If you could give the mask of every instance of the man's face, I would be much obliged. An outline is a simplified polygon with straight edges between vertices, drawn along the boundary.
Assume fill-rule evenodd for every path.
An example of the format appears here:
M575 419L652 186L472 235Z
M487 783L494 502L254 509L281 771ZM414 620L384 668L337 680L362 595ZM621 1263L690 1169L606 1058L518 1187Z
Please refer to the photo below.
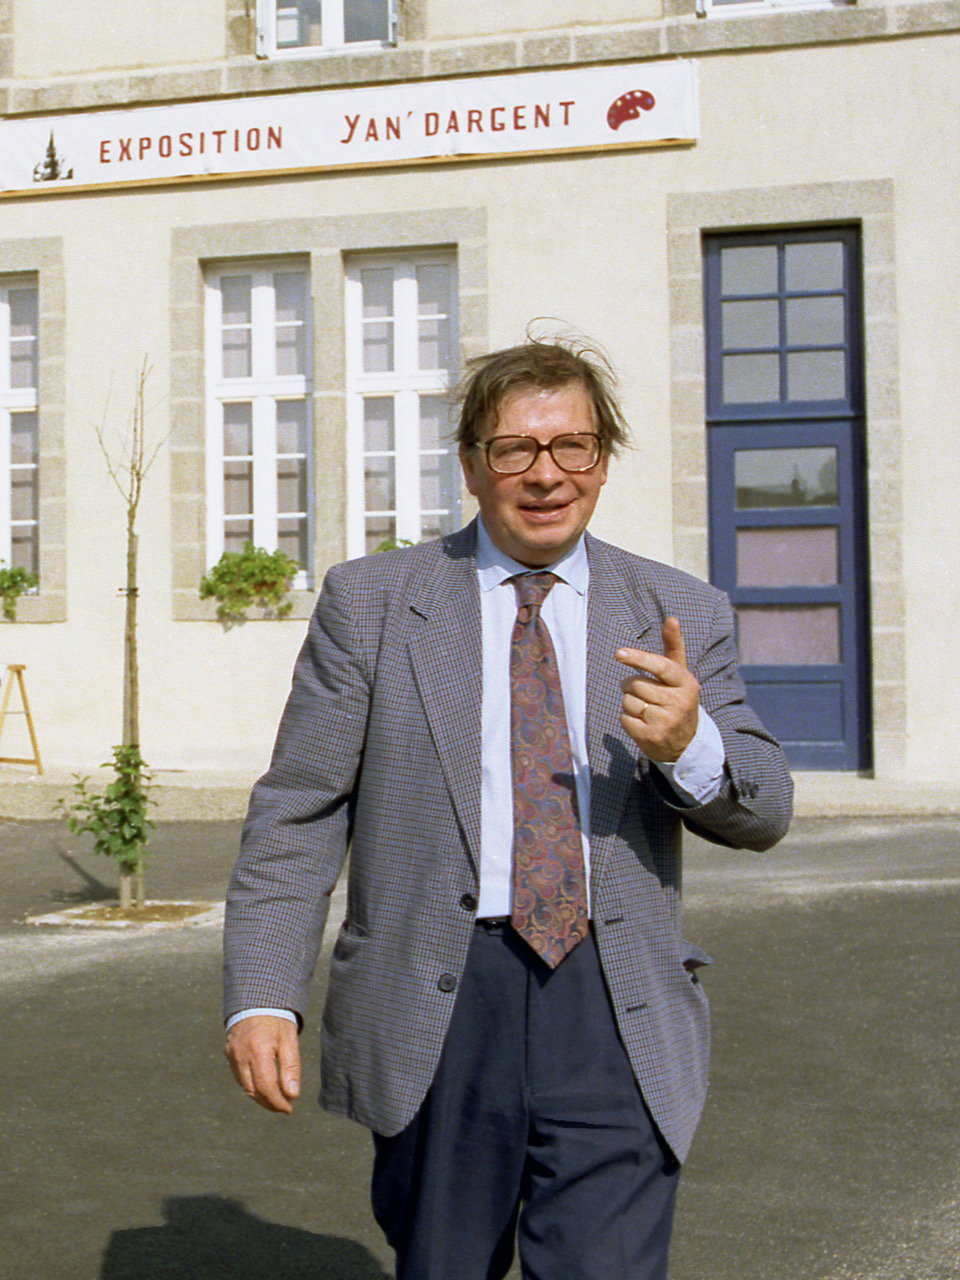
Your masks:
M488 468L482 448L460 453L467 490L477 499L485 528L496 546L518 562L531 567L545 566L561 558L575 545L591 518L607 474L607 455L589 472L568 473L559 468L547 451L541 451L531 469L519 475L500 475ZM560 434L596 432L591 401L582 382L572 382L555 389L524 388L509 394L502 402L494 428L488 436L525 435L544 445Z

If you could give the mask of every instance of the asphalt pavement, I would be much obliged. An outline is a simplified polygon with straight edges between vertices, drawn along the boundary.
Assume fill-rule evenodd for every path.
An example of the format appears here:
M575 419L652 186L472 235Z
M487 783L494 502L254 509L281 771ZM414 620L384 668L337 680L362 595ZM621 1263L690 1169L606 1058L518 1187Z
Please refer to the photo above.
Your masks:
M787 840L765 855L737 853L687 841L686 933L715 959L704 979L714 1014L711 1098L681 1183L670 1280L956 1280L960 1275L960 1048L957 953L960 918L960 821L955 817L799 820ZM391 1261L367 1206L370 1141L363 1129L317 1110L316 1030L323 982L304 1039L306 1081L293 1118L272 1117L248 1102L233 1083L221 1054L218 928L208 925L144 933L27 925L25 916L108 898L116 889L113 867L55 821L0 823L0 993L4 1082L0 1127L0 1280L387 1280ZM163 823L153 835L149 896L220 901L235 853L238 822Z

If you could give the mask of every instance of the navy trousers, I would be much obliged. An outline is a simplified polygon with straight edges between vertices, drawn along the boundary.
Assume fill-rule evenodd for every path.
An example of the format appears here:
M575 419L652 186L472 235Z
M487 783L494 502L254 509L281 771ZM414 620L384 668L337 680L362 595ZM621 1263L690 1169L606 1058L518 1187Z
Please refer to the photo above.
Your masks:
M396 1137L375 1136L372 1197L375 1216L397 1254L397 1280L502 1280L511 1266L516 1239L525 1280L666 1280L668 1246L680 1168L649 1117L618 1034L592 935L551 971L508 926L477 925L443 1054L430 1092L413 1122Z

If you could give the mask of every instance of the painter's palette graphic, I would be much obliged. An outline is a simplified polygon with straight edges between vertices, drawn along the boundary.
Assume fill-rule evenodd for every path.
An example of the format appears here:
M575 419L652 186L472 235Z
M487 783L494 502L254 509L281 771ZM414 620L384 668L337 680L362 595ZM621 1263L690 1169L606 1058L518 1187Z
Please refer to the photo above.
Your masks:
M654 95L647 90L637 89L628 92L617 98L609 108L607 114L607 123L612 130L618 130L623 123L639 118L642 111L649 111L657 104Z

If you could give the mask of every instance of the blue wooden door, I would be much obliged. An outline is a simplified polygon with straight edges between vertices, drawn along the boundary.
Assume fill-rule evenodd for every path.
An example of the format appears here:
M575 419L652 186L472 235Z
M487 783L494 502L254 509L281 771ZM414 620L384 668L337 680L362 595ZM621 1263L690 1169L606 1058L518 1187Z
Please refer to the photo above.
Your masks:
M711 579L729 593L735 611L742 667L752 704L784 745L793 768L849 771L869 766L866 534L864 495L863 407L858 237L851 227L708 238L705 249Z

